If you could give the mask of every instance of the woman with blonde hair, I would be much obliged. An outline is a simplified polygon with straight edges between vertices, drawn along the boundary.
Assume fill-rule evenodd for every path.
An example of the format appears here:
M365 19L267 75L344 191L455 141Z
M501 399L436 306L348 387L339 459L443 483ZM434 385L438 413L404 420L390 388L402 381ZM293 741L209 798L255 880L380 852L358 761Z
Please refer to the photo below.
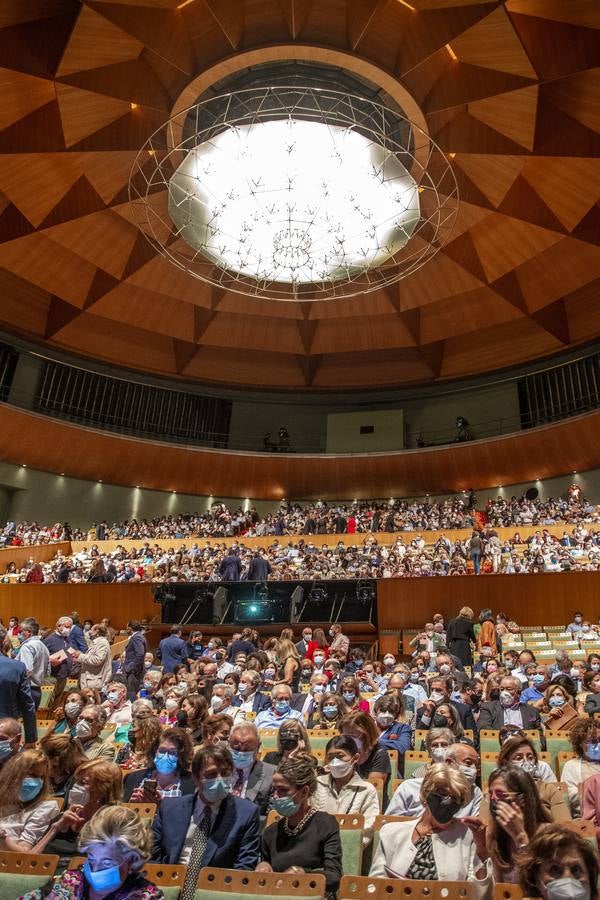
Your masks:
M58 816L59 811L55 800L51 799L52 792L49 779L50 769L48 760L41 750L26 750L11 758L0 770L0 849L14 852L29 853L41 853L46 843L45 837L52 820Z
M458 658L463 665L472 666L473 662L472 647L476 642L473 624L473 620L474 614L472 609L465 606L460 611L457 617L453 618L448 622L446 638L446 644L449 652Z
M55 796L64 796L69 787L75 771L79 765L87 761L83 747L78 739L72 737L68 734L56 734L52 733L44 736L40 742L40 748L48 759L51 785Z
M66 871L52 886L26 894L19 900L75 900L103 898L109 895L120 900L163 900L165 894L141 875L141 871L151 854L151 837L149 828L136 811L122 806L104 806L83 827L79 837L78 848L81 854L87 856L86 862L78 868Z
M299 688L299 681L301 670L300 657L295 645L292 640L280 640L277 653L279 669L279 680L275 683L281 683L288 684L294 693L297 693Z
M473 784L457 769L440 762L431 766L423 779L420 790L420 797L424 810L418 819L384 825L380 832L380 841L371 866L370 877L389 877L420 880L470 881L474 883L477 897L485 897L491 895L492 881L491 865L485 839L485 825L477 816L456 817L457 812L469 803L473 795Z

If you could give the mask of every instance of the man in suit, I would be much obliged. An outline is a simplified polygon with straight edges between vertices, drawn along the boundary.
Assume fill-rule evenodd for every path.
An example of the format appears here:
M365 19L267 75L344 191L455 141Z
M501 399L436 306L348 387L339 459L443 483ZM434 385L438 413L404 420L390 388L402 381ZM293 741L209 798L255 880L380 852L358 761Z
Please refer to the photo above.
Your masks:
M272 566L264 554L264 552L259 550L253 554L249 564L246 579L248 581L253 581L262 582L267 580L272 573Z
M311 676L309 691L292 695L291 707L292 709L302 713L305 722L307 722L312 713L318 708L323 699L325 693L328 689L329 679L325 674L320 673L316 673Z
M232 699L231 706L240 709L241 713L252 712L257 714L263 710L268 709L271 705L271 701L270 696L259 691L262 679L258 672L250 670L245 670L241 676L237 694Z
M250 800L235 796L231 792L234 761L228 748L220 746L208 746L197 751L192 762L192 774L197 786L197 791L186 796L164 799L160 804L152 826L153 837L152 860L165 864L182 864L188 867L182 896L194 896L190 889L196 884L200 869L206 866L254 871L260 858L260 816L258 806Z
M26 746L34 746L37 740L36 712L26 668L22 662L8 658L0 653L0 719L23 719ZM4 642L6 635L6 629L0 626L0 647Z
M156 656L162 661L163 667L163 674L167 674L172 673L177 665L188 663L188 656L189 650L187 642L181 638L182 631L181 627L177 625L172 625L169 636L161 640L158 646Z
M130 621L127 626L127 631L130 637L125 650L124 661L124 670L127 681L128 696L131 700L135 699L143 677L145 660L145 655L147 651L147 643L141 623L136 621Z
M305 659L309 644L312 639L312 628L309 626L304 626L302 634L302 639L295 645L298 653L301 659Z
M453 706L457 713L464 728L472 730L476 743L478 732L471 708L465 704L450 700L453 683L452 679L444 676L434 676L430 682L430 695L428 700L422 707L417 710L417 729L430 729L436 708L443 703ZM491 728L495 726L482 726L480 721L480 727Z
M534 706L521 702L522 683L517 677L507 675L500 680L500 700L481 703L478 725L482 729L500 730L504 725L514 725L524 730L538 729L542 738L542 746L544 741L539 711Z
M267 815L272 787L272 780L275 770L275 766L263 762L257 759L260 746L260 738L258 730L252 723L243 722L232 727L229 742L234 767L232 787L232 792L234 796L242 797L255 803L258 807L262 818Z

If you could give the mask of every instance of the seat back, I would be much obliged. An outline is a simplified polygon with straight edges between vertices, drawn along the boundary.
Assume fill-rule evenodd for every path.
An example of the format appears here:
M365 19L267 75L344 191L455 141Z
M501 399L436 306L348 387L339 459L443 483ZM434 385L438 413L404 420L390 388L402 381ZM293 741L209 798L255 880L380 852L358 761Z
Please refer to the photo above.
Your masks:
M398 775L399 761L399 755L397 750L392 750L388 749L387 751L390 761L390 769L391 767L390 778L393 780L397 779Z
M38 739L40 739L52 730L56 724L56 720L52 719L38 719L37 724Z
M475 886L471 883L466 882L434 881L420 881L414 880L344 876L341 880L338 896L339 900L363 900L367 898L371 900L388 900L388 898L426 898L428 900L472 900L475 896Z
M214 900L220 896L227 897L231 900L244 900L249 896L279 898L283 900L309 900L325 897L325 876L321 874L299 874L261 873L248 871L205 867L200 872L194 900Z
M427 752L418 750L413 750L405 752L404 769L404 775L405 779L412 777L414 771L423 765L427 765L431 762L431 758Z
M15 898L44 887L48 884L55 872L59 861L59 856L51 854L38 854L4 851L0 851L0 898Z
M153 803L135 802L120 803L120 805L133 810L139 814L140 818L145 819L154 819L157 809L157 804Z
M551 765L555 767L559 753L572 751L572 745L569 738L570 732L567 730L557 730L553 731L547 728L546 733L546 746L551 758Z
M493 900L521 900L524 896L522 890L518 884L497 882L494 886L493 891Z
M50 684L41 684L41 698L39 706L39 709L49 709L54 694L55 688L55 684L54 683Z
M383 811L383 804L386 780L386 776L381 773L373 772L368 775L367 779L376 789L380 811Z
M277 737L280 729L275 728L261 728L259 732L261 743L261 749L265 750L272 751L277 749Z
M146 863L142 870L142 875L155 885L160 887L166 900L178 900L185 881L186 866L175 864L160 864ZM79 868L86 861L86 857L76 856L69 859L68 868L73 869ZM130 807L144 804L122 804Z
M499 730L493 730L483 729L479 732L480 746L480 750L483 752L498 752L500 747L499 740Z

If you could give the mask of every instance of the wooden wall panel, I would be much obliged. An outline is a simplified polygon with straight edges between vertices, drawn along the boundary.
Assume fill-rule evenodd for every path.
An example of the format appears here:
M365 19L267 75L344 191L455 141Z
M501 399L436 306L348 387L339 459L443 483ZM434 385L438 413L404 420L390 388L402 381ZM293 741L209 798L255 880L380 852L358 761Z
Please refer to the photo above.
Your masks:
M215 450L136 439L77 426L0 404L0 432L2 436L2 457L5 461L90 480L100 479L108 483L202 495L249 497L260 499L329 499L415 496L460 491L471 487L478 491L502 484L525 483L600 467L600 410L551 425L473 442L386 453L323 455L291 454L268 454Z
M594 572L573 572L567 573L513 575L458 576L445 578L399 579L387 579L378 581L378 628L392 630L422 626L435 612L441 612L447 619L457 615L462 606L470 606L478 617L480 609L489 608L495 613L502 611L521 625L558 625L570 622L575 609L581 610L584 616L595 622L598 617L598 589L600 585L600 576Z
M17 567L20 568L31 558L37 561L44 562L54 559L58 552L65 554L71 553L71 544L67 542L19 547L11 547L0 549L0 575L4 573L9 562L15 562Z
M152 584L126 584L108 585L100 584L68 585L18 585L0 585L0 617L5 624L13 614L21 618L27 615L34 615L43 626L53 626L59 617L76 610L82 621L89 618L96 622L105 617L110 618L112 626L118 629L124 628L129 620L160 618L160 607L153 602Z

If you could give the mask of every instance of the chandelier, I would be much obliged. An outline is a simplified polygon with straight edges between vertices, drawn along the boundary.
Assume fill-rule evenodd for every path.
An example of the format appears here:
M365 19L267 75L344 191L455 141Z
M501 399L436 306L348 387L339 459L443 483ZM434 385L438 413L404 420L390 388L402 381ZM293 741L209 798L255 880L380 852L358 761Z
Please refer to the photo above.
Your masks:
M441 151L422 130L397 111L364 98L315 87L256 87L204 100L165 123L144 145L133 164L129 188L136 222L147 238L166 259L195 277L221 289L253 296L282 300L311 300L348 297L385 288L422 267L448 239L457 214L458 192L451 166Z

